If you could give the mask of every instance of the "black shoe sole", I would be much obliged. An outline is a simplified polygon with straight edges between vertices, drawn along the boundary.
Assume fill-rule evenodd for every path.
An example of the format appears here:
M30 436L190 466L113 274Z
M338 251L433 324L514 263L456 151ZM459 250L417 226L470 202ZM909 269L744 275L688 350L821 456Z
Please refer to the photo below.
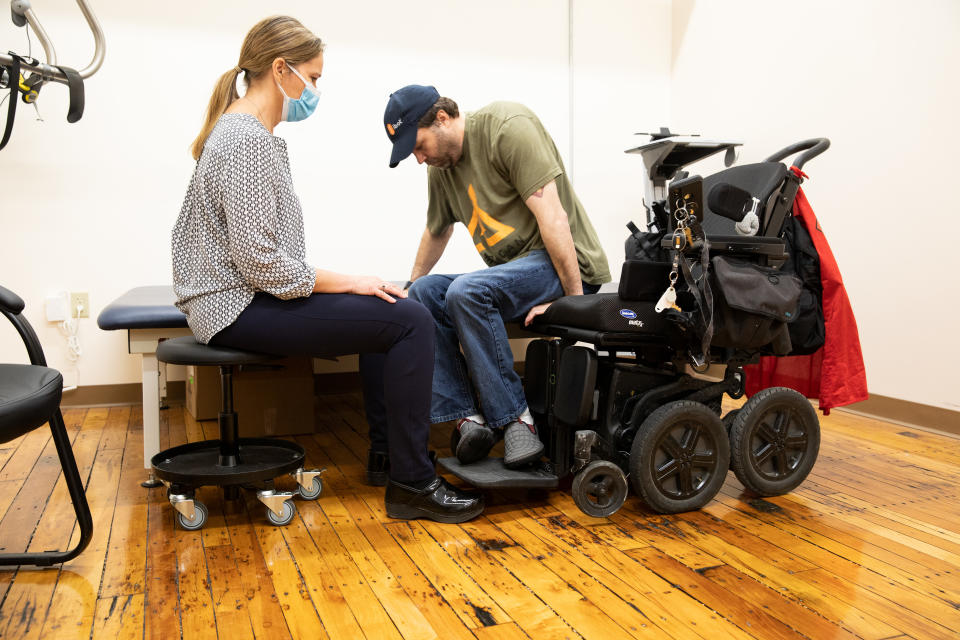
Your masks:
M397 505L393 505L386 503L386 512L389 518L410 520L419 519L429 519L436 522L452 524L466 522L478 516L484 510L484 504L480 503L475 509L458 513L448 514L427 512L419 508L401 504Z
M505 455L504 459L504 466L508 469L514 470L539 460L542 456L545 449L541 442L541 447L535 452L516 460L507 463Z
M489 429L476 429L466 436L461 436L456 448L455 455L461 464L469 464L485 458L496 443L498 439L494 431Z

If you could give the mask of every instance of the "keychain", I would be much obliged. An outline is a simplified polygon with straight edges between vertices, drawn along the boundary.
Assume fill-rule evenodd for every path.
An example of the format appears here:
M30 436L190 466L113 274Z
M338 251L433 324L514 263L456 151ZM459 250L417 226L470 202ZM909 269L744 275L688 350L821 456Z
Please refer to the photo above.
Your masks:
M670 283L667 289L660 298L655 307L655 312L660 313L669 308L681 312L681 308L676 304L677 294L675 288L675 284L678 278L679 256L679 251L675 251L672 269L669 278Z

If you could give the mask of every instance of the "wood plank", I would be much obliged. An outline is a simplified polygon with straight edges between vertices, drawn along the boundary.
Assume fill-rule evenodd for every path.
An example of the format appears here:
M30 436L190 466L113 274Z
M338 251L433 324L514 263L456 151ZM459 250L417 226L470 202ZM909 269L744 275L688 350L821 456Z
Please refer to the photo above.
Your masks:
M323 511L337 535L365 580L403 637L408 640L427 640L441 637L405 591L379 554L378 549L374 548L361 530L345 505L334 495L326 495L323 501ZM305 508L301 512L314 510Z
M109 408L106 419L103 426L100 446L104 449L124 448L131 411L129 406L113 407Z
M790 599L814 610L827 619L855 634L868 639L877 640L898 634L897 630L878 619L868 615L856 608L837 602L832 594L824 592L799 579L804 573L782 568L767 559L769 549L765 548L761 539L732 542L711 534L700 527L693 527L686 523L685 518L677 518L674 522L678 531L677 535L683 536L688 542L702 548L733 568ZM642 563L645 548L626 552L632 557L639 555ZM749 542L757 542L755 546Z
M177 552L174 540L174 516L163 486L147 490L147 542L146 547L144 637L148 640L165 640L182 636L180 602L179 604ZM172 445L167 417L169 410L160 413L159 447L162 451Z
M150 490L139 486L143 476L142 457L143 426L135 423L131 414L122 463L120 481L104 572L100 587L100 599L108 599L145 593L147 544L148 534L148 498Z
M572 632L570 627L557 612L552 609L513 574L493 557L507 545L516 544L512 541L486 538L478 540L470 536L465 528L441 525L434 523L423 523L430 534L444 549L484 590L495 601L523 632L533 638L550 637L562 637Z
M358 638L365 637L362 628L344 595L338 576L334 576L325 558L321 556L314 542L299 516L282 529L283 535L298 565L301 577L327 633L333 638Z
M99 599L97 603L93 631L93 640L139 640L143 638L144 622L143 618L144 608L144 597L143 593L133 594Z
M497 535L506 535L515 543L505 547L498 553L491 556L504 566L571 626L586 638L635 637L668 637L641 612L610 596L610 592L597 583L573 564L548 549L528 551L523 544L514 539L515 534L524 535L517 526L509 526L505 518L495 524L486 518L479 518L462 526L476 538L487 539ZM622 607L630 610L625 612Z
M284 618L284 613L270 577L270 571L267 566L248 513L243 503L239 501L224 512L230 533L233 555L254 634L258 637L273 639L291 638L291 633Z
M283 610L287 629L294 640L326 640L328 636L321 622L317 611L312 602L309 591L301 576L294 556L283 536L282 529L266 523L265 519L251 519L251 524L279 604ZM248 513L255 499L247 497Z
M780 522L775 526L765 521L767 517L773 518L776 514L748 515L732 508L723 515L723 523L747 532L805 559L846 583L856 584L864 590L884 597L894 603L889 618L895 615L922 627L926 624L917 618L924 616L932 620L945 619L954 615L955 608L940 598L941 590L888 564L863 554L857 548L850 548L789 522ZM725 532L715 525L720 521L706 512L689 515L690 521L715 534L723 536ZM960 594L946 592L947 596L960 601ZM900 627L904 633L910 630Z
M247 606L247 599L243 592L243 585L240 580L232 548L226 545L215 547L206 547L204 551L206 558L206 567L209 573L210 587L213 598L217 637L230 638L245 638L253 635L253 628Z
M97 454L87 492L87 497L95 525L92 538L86 550L74 559L64 564L50 606L50 611L42 630L42 637L64 637L89 638L93 626L99 586L101 581L110 533L110 523L113 517L120 475L123 449L101 449ZM79 538L79 529L74 535Z

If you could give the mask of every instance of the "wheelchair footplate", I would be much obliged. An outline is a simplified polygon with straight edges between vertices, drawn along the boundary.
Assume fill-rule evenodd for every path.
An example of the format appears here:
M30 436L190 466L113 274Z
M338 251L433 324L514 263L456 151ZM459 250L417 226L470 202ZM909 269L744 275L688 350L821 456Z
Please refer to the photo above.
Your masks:
M461 479L478 488L557 488L560 479L554 474L536 466L518 470L507 469L504 465L502 458L487 458L467 465L461 464L456 457L448 457L438 459L439 465Z

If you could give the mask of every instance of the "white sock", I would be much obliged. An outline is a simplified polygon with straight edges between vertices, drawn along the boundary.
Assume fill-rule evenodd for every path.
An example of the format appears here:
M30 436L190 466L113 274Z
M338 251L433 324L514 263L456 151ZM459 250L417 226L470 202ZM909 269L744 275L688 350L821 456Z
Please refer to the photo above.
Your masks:
M465 418L470 421L474 422L480 425L486 425L484 418L478 414L474 414Z
M528 425L534 425L534 419L528 408L526 408L518 418L518 420Z

